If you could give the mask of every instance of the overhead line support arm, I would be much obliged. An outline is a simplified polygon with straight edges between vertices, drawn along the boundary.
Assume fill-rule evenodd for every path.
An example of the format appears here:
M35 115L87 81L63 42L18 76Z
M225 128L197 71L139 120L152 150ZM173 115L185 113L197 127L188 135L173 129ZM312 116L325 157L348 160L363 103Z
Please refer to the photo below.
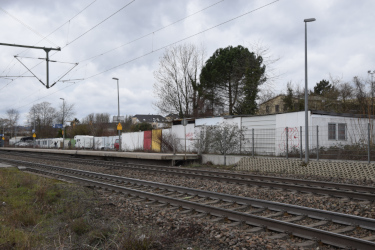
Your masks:
M47 90L50 86L49 85L49 52L52 50L62 51L60 47L56 48L50 48L33 46L23 45L14 44L0 43L0 45L18 47L28 48L37 49L43 49L46 53L46 84L45 84L39 79L38 79L42 84L46 86ZM24 66L27 68L25 65ZM29 71L31 72L30 69ZM34 73L33 75L35 76Z

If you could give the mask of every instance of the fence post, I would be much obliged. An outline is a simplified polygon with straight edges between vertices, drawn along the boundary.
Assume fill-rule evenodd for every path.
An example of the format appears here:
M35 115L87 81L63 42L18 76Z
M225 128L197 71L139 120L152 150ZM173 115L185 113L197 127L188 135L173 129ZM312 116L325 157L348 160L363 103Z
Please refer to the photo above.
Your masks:
M299 144L300 145L299 156L299 157L302 162L302 126L299 127L300 134L299 141L300 141Z
M254 128L252 128L252 157L254 157Z
M318 124L316 128L317 136L317 161L319 161L319 133Z
M370 164L370 123L368 123L368 164Z
M286 132L286 159L288 159L288 127L285 128Z

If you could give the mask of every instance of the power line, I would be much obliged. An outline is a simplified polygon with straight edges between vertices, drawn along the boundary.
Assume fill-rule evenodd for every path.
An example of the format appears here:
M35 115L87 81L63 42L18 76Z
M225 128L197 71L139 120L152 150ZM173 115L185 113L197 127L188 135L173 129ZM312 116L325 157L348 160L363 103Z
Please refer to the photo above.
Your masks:
M121 8L97 24L85 32L74 39L68 43L63 48L69 45L77 40L88 33L95 28L113 16L128 6L132 3L136 1L134 0L132 0L132 1Z
M100 54L81 61L79 63L99 57L118 49L122 47L135 42L150 35L160 31L186 19L212 7L226 0L221 0L219 1L214 3L198 11L179 19L171 23L145 35L139 37L129 42L107 51ZM84 8L83 10L78 13L72 18L56 29L48 35L48 36L55 32L55 31L59 29L86 9L93 4L96 0L94 0L94 1ZM120 11L127 6L127 5L117 11L97 25L90 29L91 30L115 14ZM8 86L12 81L17 79L13 79L13 80L9 82L2 88L0 90ZM31 68L32 69L41 64L43 62L41 62ZM74 71L76 72L84 67L84 66L78 68ZM71 44L67 42L66 46L63 47L65 47ZM26 70L21 76L28 72ZM84 35L83 33L80 37ZM38 43L42 41L43 39L42 40L38 42ZM128 5L132 3L132 2L128 4ZM54 55L53 53L51 57Z
M0 6L0 10L1 10L8 15L21 24L27 28L35 34L43 38L43 35L42 35L34 29L28 25L23 22L19 19L12 15L8 12L2 8ZM48 39L46 39L47 41L56 46L59 47L59 46L50 40Z
M158 51L162 50L166 48L174 45L181 42L189 39L205 32L213 29L220 26L237 19L256 11L278 2L280 0L276 0L268 4L262 6L251 11L250 11L238 16L216 25L204 30L184 38L157 49L145 54L130 60L118 65L91 76L86 78L86 79L90 79L91 78L109 71L134 61Z
M83 60L79 61L79 63L96 58L118 49L124 46L128 45L144 38L169 27L186 19L197 14L222 2L226 0L221 0L200 10L196 12L177 20L169 24L151 32L147 34L141 36L119 46L91 57Z
M90 60L92 60L109 53L127 45L128 45L142 39L162 30L180 22L199 13L212 7L226 0L221 0L219 1L214 3L198 11L179 19L169 24L158 29L153 31L134 39L133 40L114 48L91 57L80 61L78 62L81 63ZM86 64L85 66L77 67L77 69L73 72L76 72L83 68L84 67L88 65ZM152 48L153 50L153 46L152 44Z
M129 3L125 5L100 22L82 34L74 39L69 43L62 47L63 48L67 47L69 45L77 40L89 32L94 29L101 24L119 12L128 6L132 3L136 1L134 0ZM36 67L42 63L42 62L37 64L31 68L29 69L32 69ZM9 85L9 84L14 81L11 81L2 88L2 89ZM55 55L57 52L53 54L52 53L51 57ZM28 72L27 71L22 74L23 75ZM89 7L91 5L90 3ZM14 79L15 80L18 78Z
M68 23L69 23L80 14L88 8L98 0L95 0L93 1L81 10L67 21L58 27L46 36L41 39L40 41L33 45L34 46L38 44L54 33L58 30L60 29ZM25 50L23 51L18 54L17 55L21 54L27 50Z
M38 44L54 33L68 23L75 18L84 11L97 1L98 0L95 0L93 1L81 10L67 21L58 27L46 36L41 39L40 41L35 44L34 45L34 46ZM16 64L15 62L11 67L10 65L15 59L13 58L8 65L3 71L2 74L9 68L9 70L15 66ZM3 87L0 90L4 88L9 85L12 81L16 80L18 78L14 79L13 79L9 82ZM26 49L17 54L18 55L19 55L30 49ZM41 64L39 62L38 64L31 68L32 69ZM25 71L20 77L21 77L26 73L29 71ZM17 18L13 17L14 18L17 20L18 20ZM8 13L7 13L7 14L11 15ZM4 11L3 8L2 10Z
M79 82L92 78L109 71L142 58L171 46L191 38L210 30L211 30L225 24L240 18L271 5L281 0L276 0L267 4L252 10L240 15L223 22L194 34L162 47L148 53L142 55L115 66L93 75L78 81ZM15 109L18 109L24 107L39 100L46 98L49 96L69 87L74 85L76 82L73 83L65 87L45 96L39 98L24 105L20 106ZM15 105L11 106L12 107Z

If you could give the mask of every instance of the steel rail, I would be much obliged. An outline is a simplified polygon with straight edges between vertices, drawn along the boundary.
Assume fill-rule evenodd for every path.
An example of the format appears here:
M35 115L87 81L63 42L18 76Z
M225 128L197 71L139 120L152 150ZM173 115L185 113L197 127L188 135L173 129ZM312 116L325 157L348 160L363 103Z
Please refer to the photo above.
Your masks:
M244 222L249 225L266 228L273 231L285 233L306 239L317 239L323 243L344 248L371 249L375 249L375 242L368 241L348 236L314 228L287 222L240 212L198 203L147 192L114 185L76 177L66 175L58 174L60 176L84 183L89 186L97 187L111 190L117 192L152 200L178 207L195 211L219 217L223 217L230 220ZM55 175L57 173L51 173Z
M127 164L148 169L152 168L157 169L161 169L167 171L173 170L177 172L198 173L205 173L208 175L232 177L236 178L245 179L256 179L264 181L286 183L293 183L299 185L312 186L316 186L332 188L344 190L351 190L361 192L375 193L375 187L355 185L351 184L340 183L328 182L309 180L298 179L279 177L258 175L244 174L233 173L208 170L199 170L188 168L174 167L153 165L137 164L131 163ZM81 162L82 161L87 163L91 162L96 164L101 163L107 165L113 165L121 167L126 167L122 163L118 163L98 160L92 161L83 160L79 159L74 159Z
M265 186L273 188L278 188L288 190L294 190L302 192L325 194L338 197L347 197L352 199L375 200L375 187L366 187L357 185L353 185L336 183L330 183L318 181L309 181L297 179L274 177L251 175L247 175L204 170L194 170L186 168L164 167L152 165L136 164L128 164L132 166L125 166L120 163L111 163L103 161L90 161L78 159L70 159L68 158L63 161L73 162L71 163L78 162L88 164L102 165L123 168L129 168L135 170L145 171L157 173L172 174L193 178L201 178L212 179L218 181L228 181L240 184L260 186ZM336 189L324 189L328 187ZM267 182L263 182L262 180L267 180Z
M195 189L161 183L142 180L94 172L60 167L43 164L14 160L9 160L10 162L40 167L52 170L70 173L74 173L85 176L91 176L95 178L101 178L110 179L118 182L131 183L155 188L164 189L190 195L194 195L202 197L207 197L227 202L234 202L242 205L246 205L255 207L266 208L277 211L284 211L290 214L299 215L305 215L311 218L322 220L328 220L337 223L347 225L357 225L363 228L371 230L375 230L375 221L374 219L351 215L305 207L294 205L257 199L237 196L214 192Z

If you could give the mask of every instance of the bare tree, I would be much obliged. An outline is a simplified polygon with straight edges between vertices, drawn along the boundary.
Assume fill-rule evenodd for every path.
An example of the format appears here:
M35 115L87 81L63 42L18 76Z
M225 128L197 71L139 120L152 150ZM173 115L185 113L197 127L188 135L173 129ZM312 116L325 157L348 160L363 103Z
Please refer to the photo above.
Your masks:
M84 124L90 124L95 123L95 115L96 114L92 113L83 118L81 123Z
M259 103L262 103L278 95L280 93L276 93L274 83L280 80L282 73L278 72L275 66L280 59L281 58L272 54L269 46L262 44L264 43L260 40L248 43L248 47L250 51L254 52L257 57L261 56L263 59L263 64L266 68L264 75L266 80L259 88L260 91L259 96Z
M41 138L46 137L55 136L55 132L52 127L53 123L57 116L57 112L56 109L51 106L51 103L47 102L41 102L43 103L36 104L32 106L30 110L28 115L28 119L30 126L33 126L35 121L37 135Z
M345 112L350 112L350 105L349 100L351 100L353 98L354 94L354 88L350 83L346 82L338 85L339 97L340 102L341 100L342 106L341 104L342 110L342 112L347 113Z
M258 103L261 104L277 96L278 94L272 89L264 89L260 92L259 96Z
M111 135L117 131L113 130L115 132L108 132L108 128L112 127L111 126L110 121L110 114L108 113L92 113L83 118L82 121L82 125L84 125L84 127L88 127L88 131L90 135L96 136Z
M57 118L56 119L58 123L64 124L69 120L73 118L76 113L75 110L75 106L74 104L70 104L65 101L63 101L59 107L59 110L57 114Z
M183 117L198 116L198 110L205 110L201 107L204 103L200 88L199 77L200 71L204 62L204 57L205 51L203 47L199 47L189 44L183 44L167 49L160 59L158 70L154 72L154 76L157 81L154 85L154 92L157 100L153 105L163 113L178 113L181 118Z
M110 121L110 114L108 113L96 113L95 116L95 123L109 123Z
M9 109L5 112L7 112L8 120L8 127L10 131L10 136L12 137L15 132L18 123L19 117L19 111L15 109Z
M225 122L217 125L210 126L206 126L202 127L200 133L196 139L194 145L195 149L200 153L204 153L210 151L215 153L218 152L224 155L224 165L226 165L226 155L230 153L239 153L241 148L241 143L246 144L247 142L244 138L244 130L240 128L235 124L229 124Z
M368 99L369 94L366 92L365 83L358 77L354 77L353 80L353 82L355 86L355 96L357 100L358 105L358 109L359 113L366 114L368 114L370 111L368 107L369 106Z

